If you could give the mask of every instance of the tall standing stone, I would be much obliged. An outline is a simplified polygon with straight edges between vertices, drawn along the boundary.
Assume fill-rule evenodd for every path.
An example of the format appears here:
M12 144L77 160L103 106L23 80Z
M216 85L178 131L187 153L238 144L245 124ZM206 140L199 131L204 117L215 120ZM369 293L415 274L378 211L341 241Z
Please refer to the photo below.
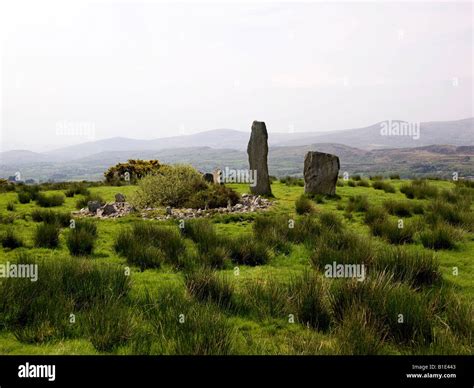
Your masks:
M268 171L267 157L268 155L268 136L266 126L264 122L254 121L252 125L250 138L247 149L249 160L250 170L256 171L256 184L250 187L251 192L256 195L266 195L270 196L272 195Z
M315 151L311 151L306 154L304 162L304 171L305 193L312 194L334 195L336 191L336 186L340 165L339 158L335 155Z

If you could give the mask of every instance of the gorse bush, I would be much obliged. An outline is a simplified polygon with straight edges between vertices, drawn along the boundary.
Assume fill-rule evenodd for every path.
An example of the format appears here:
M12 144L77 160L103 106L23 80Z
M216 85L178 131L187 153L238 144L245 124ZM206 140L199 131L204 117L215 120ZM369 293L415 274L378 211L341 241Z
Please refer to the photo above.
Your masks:
M34 239L34 244L36 247L49 248L54 248L58 247L59 243L59 235L60 229L58 225L54 224L43 223L38 225L35 232Z
M106 182L109 184L117 185L135 183L140 179L148 175L158 173L163 165L162 166L158 160L139 160L131 159L124 163L120 163L108 169L104 174Z
M312 201L304 195L302 195L296 200L295 205L295 207L296 213L301 215L304 214L309 214L314 212L314 208L312 204Z
M57 193L51 194L49 194L39 193L36 198L36 201L39 206L44 207L54 207L63 205L65 201L65 196L62 194Z

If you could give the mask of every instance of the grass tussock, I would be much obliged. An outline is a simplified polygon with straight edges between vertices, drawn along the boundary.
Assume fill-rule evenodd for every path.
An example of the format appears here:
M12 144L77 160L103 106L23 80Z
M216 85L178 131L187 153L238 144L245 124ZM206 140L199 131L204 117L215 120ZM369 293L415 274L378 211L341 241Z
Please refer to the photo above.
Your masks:
M372 184L372 187L377 190L382 190L387 193L394 193L397 191L396 190L395 186L388 182L387 182L380 180L374 180Z
M38 206L46 208L53 207L55 207L63 205L65 201L65 196L62 194L57 193L51 194L39 193L36 198L36 202Z
M307 197L305 195L301 195L295 202L295 207L296 213L300 215L313 213L315 210L311 200Z
M3 248L16 249L24 246L24 243L21 237L17 234L13 228L14 227L8 227L4 233L0 236L0 242Z
M31 213L31 217L34 222L43 222L49 224L57 224L61 226L61 227L65 227L69 226L71 218L71 214L68 212L54 211L50 209L34 209Z
M57 224L49 224L44 222L37 226L34 237L34 243L35 247L44 248L51 248L49 249L57 248L59 244L59 237L60 229Z

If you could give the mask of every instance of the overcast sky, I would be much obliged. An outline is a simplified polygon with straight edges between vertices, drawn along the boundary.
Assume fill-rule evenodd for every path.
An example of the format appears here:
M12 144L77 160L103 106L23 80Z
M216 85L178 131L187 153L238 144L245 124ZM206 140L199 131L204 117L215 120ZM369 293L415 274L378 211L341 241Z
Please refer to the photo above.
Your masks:
M264 120L270 132L333 130L366 126L389 118L416 121L454 120L473 116L472 80L473 16L471 3L314 3L206 4L156 4L152 2L92 2L10 1L0 6L1 59L1 150L22 149L42 150L63 145L117 136L139 138L154 138L221 128L228 128L248 131L253 120Z

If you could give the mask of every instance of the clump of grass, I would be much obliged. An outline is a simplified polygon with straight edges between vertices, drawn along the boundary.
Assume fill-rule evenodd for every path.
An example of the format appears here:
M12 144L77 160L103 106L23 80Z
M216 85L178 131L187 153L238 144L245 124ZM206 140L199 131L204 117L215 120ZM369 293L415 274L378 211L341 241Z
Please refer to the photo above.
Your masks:
M321 225L324 230L330 230L335 233L340 233L344 228L343 224L341 219L336 213L328 211L324 211L320 213L319 214L319 220Z
M373 259L374 249L370 241L352 232L347 231L337 234L330 232L325 232L321 235L311 256L311 263L317 268L324 270L326 265L332 265L334 261L338 264L359 264L370 265Z
M337 329L335 333L338 343L337 353L345 355L376 355L381 354L384 348L384 341L386 337L386 330L372 315L370 311L363 307L353 306L345 313L344 318L341 324Z
M260 318L269 317L282 317L290 312L288 310L289 295L287 286L273 279L267 279L263 280L259 279L251 279L250 281L246 282L239 296L241 297L241 303L244 307L244 310L251 312Z
M58 247L59 243L59 234L60 230L58 224L53 224L43 223L38 225L35 232L34 239L34 244L36 247L49 248L54 248Z
M228 278L217 274L216 272L206 268L202 268L197 270L185 273L185 284L188 292L201 302L210 302L214 303L220 307L225 309L230 308L234 305L234 290Z
M71 227L66 239L66 243L70 253L74 256L78 256L91 255L94 249L97 236L97 228L96 224L90 221L86 220L76 220L73 229Z
M384 209L385 208L389 214L394 215L401 217L408 217L412 216L413 207L411 203L406 201L387 200L383 202Z
M390 174L389 177L392 180L399 180L401 179L399 174Z
M15 203L11 201L7 203L6 210L9 211L15 211Z
M403 227L399 220L395 220L388 218L384 218L374 222L369 225L374 236L378 236L382 237L388 241L392 244L404 244L413 242L416 231L416 227L415 223L410 223L403 221Z
M233 353L233 340L236 334L226 318L222 314L214 303L197 303L185 297L180 290L173 288L166 288L154 295L147 292L139 305L144 312L146 320L152 327L151 335L147 333L138 338L132 339L132 348L138 348L139 354L201 355L225 355Z
M49 194L39 193L37 196L36 201L39 206L48 208L49 207L54 207L63 205L65 201L65 196L62 194L54 193L56 194Z
M392 277L380 272L377 276L367 279L363 282L342 280L333 283L331 295L332 310L336 320L341 322L353 306L366 309L382 326L387 328L387 337L395 341L406 344L424 344L432 341L434 318L430 304L425 294L418 293L405 284L393 282Z
M361 181L362 178L361 175L357 174L355 176L354 174L351 178L352 180L357 181Z
M31 193L24 191L19 191L17 195L18 196L18 200L20 204L25 204L30 203L31 199L32 201L32 197Z
M392 274L394 280L407 282L407 283L416 287L424 285L431 285L436 283L441 280L441 275L438 262L435 256L431 253L415 250L410 250L405 247L399 247L383 246L378 252L374 263L376 268L380 271L386 272Z
M183 259L186 253L186 248L185 243L179 232L174 228L154 224L150 222L137 222L129 229L124 229L120 231L116 238L114 245L116 252L125 257L130 264L137 264L142 268L151 268L160 266L163 260L177 268L183 264Z
M438 200L432 201L428 207L429 214L425 218L426 221L431 224L436 224L443 221L453 226L461 227L469 231L474 231L474 213L470 209L470 204L463 206L459 204L453 204Z
M253 266L262 265L268 263L271 257L270 252L265 243L251 236L241 235L230 241L230 256L232 261L237 264Z
M369 206L369 204L368 199L366 195L355 195L357 196L353 196L349 197L349 200L346 209L347 212L351 212L353 211L360 212L364 212L368 210Z
M310 327L323 331L328 330L331 322L331 314L328 302L327 290L321 278L314 272L306 271L300 276L292 279L288 290L290 297L289 305L291 310L296 312L295 316L299 322Z
M381 181L385 178L381 175L376 175L372 176L373 175L369 176L369 179L372 181Z
M302 178L298 178L289 176L284 177L280 178L280 182L288 186L296 186L303 187L304 185L304 181Z
M74 195L80 194L86 196L90 194L90 192L87 187L83 184L79 183L73 183L65 192L66 197L74 197Z
M322 228L318 220L313 217L309 215L305 215L294 220L294 225L293 229L290 229L290 233L288 237L291 242L298 243L303 243L310 246L314 245L322 232Z
M356 182L353 180L349 180L348 182L348 186L351 187L356 187Z
M370 206L367 210L364 217L364 222L369 226L387 219L387 213L385 209L381 207L374 206Z
M440 222L433 226L421 232L420 239L424 247L436 250L449 249L447 250L456 248L457 244L462 238L460 231L448 224Z
M56 212L52 210L48 209L36 209L31 212L31 217L34 222L44 222L49 224L53 224L55 223L63 227L70 225L71 216L69 212Z
M295 201L295 207L296 213L301 215L304 214L310 214L314 212L314 208L312 204L312 201L303 194Z
M17 235L12 227L9 227L1 237L0 241L3 248L7 248L14 249L22 247L24 245L23 241L20 236Z
M265 243L270 248L279 252L288 253L290 249L289 243L290 237L290 230L289 226L291 222L290 218L284 215L274 215L270 216L266 215L256 216L253 225L253 233L255 238Z
M431 185L425 180L414 180L410 183L404 184L400 187L400 192L404 194L407 198L412 199L417 199L436 198L438 195L438 187Z
M372 183L372 187L377 190L382 190L387 193L394 193L396 192L396 188L391 183L380 180L376 180Z
M134 328L133 316L131 310L119 300L102 301L96 304L87 312L86 316L89 338L95 349L100 352L108 352L112 351L118 347L125 344L131 339Z
M38 264L37 278L35 282L28 279L21 281L15 278L8 278L4 279L0 288L0 310L3 314L0 319L2 327L13 331L17 338L23 342L43 342L51 340L61 340L65 338L82 335L83 325L73 325L69 323L69 315L73 312L79 315L93 309L96 305L108 300L119 300L127 295L130 289L130 278L125 276L122 268L109 266L108 267L98 266L84 260L62 257L58 260L33 260L30 255L23 253L17 257L17 264ZM103 314L103 319L115 320L115 315L105 315L103 310L99 308L93 314L96 318Z
M362 179L356 183L356 186L361 187L370 187L370 184L368 180L366 179Z

